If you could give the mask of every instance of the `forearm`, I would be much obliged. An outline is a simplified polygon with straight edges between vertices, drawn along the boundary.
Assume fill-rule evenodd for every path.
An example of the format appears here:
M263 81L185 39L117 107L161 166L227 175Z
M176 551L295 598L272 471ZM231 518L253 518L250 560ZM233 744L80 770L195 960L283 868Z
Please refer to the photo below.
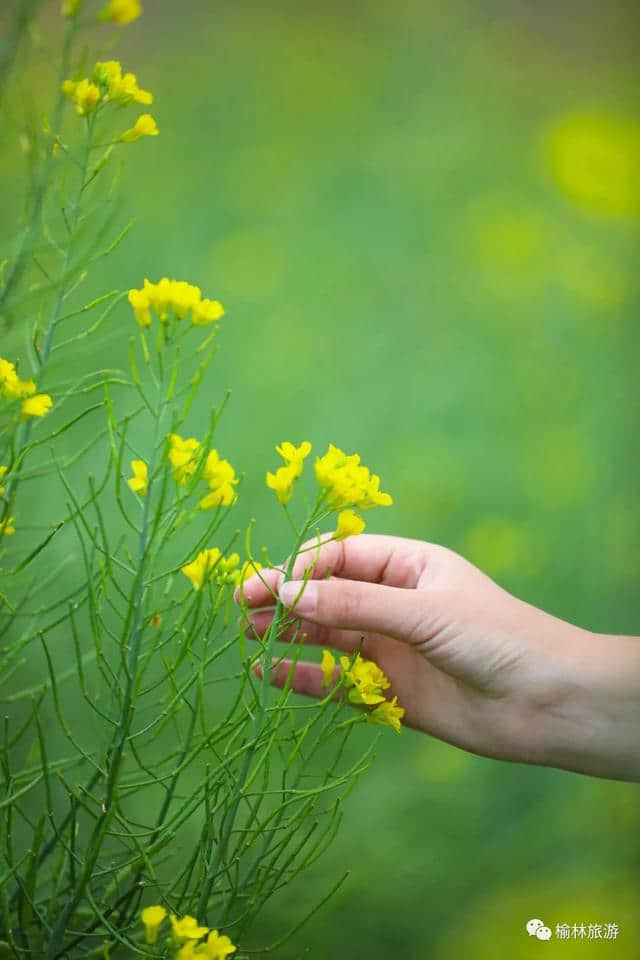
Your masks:
M557 697L547 705L543 723L546 760L549 765L603 777L625 780L640 780L640 638L589 633L572 628L566 643L566 657L557 686Z

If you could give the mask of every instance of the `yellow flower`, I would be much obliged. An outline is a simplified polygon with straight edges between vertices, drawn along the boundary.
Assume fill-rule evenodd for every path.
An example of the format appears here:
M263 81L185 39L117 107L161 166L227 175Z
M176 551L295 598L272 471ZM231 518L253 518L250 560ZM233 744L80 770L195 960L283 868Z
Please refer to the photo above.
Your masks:
M199 505L201 509L208 509L219 506L230 506L236 501L236 494L233 488L238 482L234 469L228 460L221 458L215 449L208 452L204 467L204 476L211 492L200 500Z
M386 700L367 714L367 721L372 723L391 726L395 731L399 733L401 729L401 721L405 714L405 710L401 707L397 706L397 696L390 701Z
M312 446L310 442L304 441L297 447L289 441L285 441L275 448L277 453L283 458L285 464L294 468L296 478L300 476L303 470L304 460L311 452Z
M142 496L146 495L148 488L148 471L147 464L141 460L131 460L131 466L134 476L128 479L127 483L131 490L138 493Z
M100 13L100 20L112 22L122 25L125 25L139 18L143 11L141 3L137 0L109 0Z
M0 521L0 535L11 536L15 534L14 517L8 517Z
M235 586L238 582L240 557L236 552L225 559L218 548L211 548L200 552L195 559L181 568L181 572L188 578L196 591L200 589L206 580L212 579L219 586L231 584Z
M149 308L150 304L148 294L142 290L131 289L128 294L128 300L134 311L135 318L141 327L147 327L151 325L152 320Z
M144 292L148 295L150 303L152 307L163 322L168 318L168 308L171 304L174 281L170 281L167 277L163 277L158 283L152 283L146 278L144 282Z
M204 476L211 489L215 489L218 486L224 483L237 484L237 480L234 469L228 460L220 458L219 454L216 449L212 449L207 456L204 467Z
M122 142L132 142L146 136L154 136L158 135L158 130L156 122L152 115L146 113L137 118L135 125L123 133L120 138Z
M187 483L198 467L202 450L200 442L194 438L184 439L176 434L170 434L168 458L173 468L173 475L176 482L183 485Z
M122 67L120 62L116 60L108 61L97 61L93 70L93 79L96 84L106 86L109 90L113 85L117 85L122 79Z
M0 358L0 386L3 390L3 392L7 392L7 385L18 379L14 364L1 357Z
M263 569L263 565L257 560L246 560L237 574L237 581L238 585L242 584L247 579Z
M21 412L23 418L36 417L41 417L47 414L51 408L53 404L52 398L47 394L36 394L25 399L22 404Z
M368 468L360 464L360 457L356 454L348 455L331 443L326 454L316 459L315 468L316 479L321 489L326 491L328 505L334 509L350 506L366 509L376 506L387 506L393 503L390 495L380 491L380 477L371 474Z
M0 387L5 395L10 398L16 398L29 396L35 392L35 384L33 380L21 381L18 375L14 364L0 357Z
M371 705L382 703L385 699L381 691L390 687L390 682L378 665L370 661L365 660L358 654L352 664L346 656L340 658L344 683L349 689L348 698L352 703Z
M222 305L218 300L201 299L192 306L192 324L196 326L200 326L209 324L221 318L224 314L224 309Z
M322 654L321 667L323 678L322 687L328 687L331 683L333 681L336 662L335 658L331 652L325 649Z
M266 472L266 485L276 493L277 498L280 503L285 504L290 500L293 490L293 485L297 475L295 465L289 464L285 466L279 467L275 473Z
M200 288L185 281L169 281L170 285L169 292L171 305L177 317L183 319L187 314L201 300L201 292Z
M205 943L198 946L196 953L197 956L201 956L209 960L226 960L226 958L238 949L232 942L228 936L219 934L216 929L210 932Z
M93 78L96 83L106 88L106 95L108 99L126 105L134 102L147 105L153 103L153 95L149 92L138 87L136 74L130 73L123 73L120 61L113 61L97 62L94 67Z
M238 581L240 558L237 553L233 553L226 558L222 557L219 562L214 571L213 579L219 585L237 585Z
M80 116L88 115L96 109L101 98L100 89L86 77L73 85L72 97L76 105L76 113ZM63 84L63 91L69 96L65 83Z
M351 536L361 534L365 528L365 522L353 509L342 509L338 515L338 521L336 530L334 536L334 540L341 540Z
M234 504L236 499L236 494L233 488L230 484L223 484L200 499L199 504L200 509L206 510L221 506L230 506Z
M176 318L182 319L190 313L192 325L200 326L212 323L224 315L224 310L219 301L203 298L199 287L184 281L171 280L164 276L159 282L154 283L145 278L143 290L132 290L129 294L129 301L133 307L136 318L141 325L148 327L151 323L150 309L154 310L162 322L168 322L170 308L174 313ZM137 131L136 136L128 136L133 132L128 130L122 139L136 139L141 135L154 135L153 129ZM134 75L125 75L125 79Z
M17 397L31 397L35 392L35 382L32 380L22 381L18 379L13 384L8 387L9 395L13 390L13 395Z
M195 918L187 914L181 919L171 913L170 918L172 929L175 937L181 940L196 940L209 933L209 928L205 926L200 926Z
M153 944L157 942L158 938L158 930L167 915L167 911L162 905L153 905L145 908L141 911L141 920L145 928L145 940L147 944Z
M196 944L194 940L187 940L180 948L175 956L175 960L195 960L197 955L196 948Z
M0 477L3 477L7 472L8 467L0 465ZM5 489L4 485L0 484L0 497L4 495Z

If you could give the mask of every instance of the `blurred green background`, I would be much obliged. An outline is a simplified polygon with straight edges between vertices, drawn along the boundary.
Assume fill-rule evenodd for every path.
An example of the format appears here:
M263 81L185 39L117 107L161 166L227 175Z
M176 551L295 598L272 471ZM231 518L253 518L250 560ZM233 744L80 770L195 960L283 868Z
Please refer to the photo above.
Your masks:
M120 31L95 32L96 54L118 56L154 94L160 137L127 150L126 194L138 226L118 254L94 275L91 294L167 275L190 280L225 304L221 346L205 391L214 405L229 386L234 394L217 436L219 450L246 474L237 523L257 515L256 539L277 556L290 545L286 527L263 484L264 470L275 466L274 444L286 438L357 450L395 496L395 507L369 516L370 530L443 542L464 554L516 594L586 628L610 632L640 633L638 455L640 146L636 3L419 1L227 2L148 0L144 18ZM640 956L640 794L637 786L476 758L411 731L387 732L374 765L348 801L342 833L324 861L268 910L255 940L272 939L304 914L347 866L352 874L338 894L280 955L318 957L494 958ZM524 925L531 916L555 923L617 922L621 932L616 942L540 942L525 935ZM122 358L132 318L123 307L104 336L115 363ZM0 162L7 213L20 167L9 136ZM58 29L58 3L44 2L47 43ZM193 435L205 430L207 396L193 418ZM2 353L18 348L15 334L2 333Z

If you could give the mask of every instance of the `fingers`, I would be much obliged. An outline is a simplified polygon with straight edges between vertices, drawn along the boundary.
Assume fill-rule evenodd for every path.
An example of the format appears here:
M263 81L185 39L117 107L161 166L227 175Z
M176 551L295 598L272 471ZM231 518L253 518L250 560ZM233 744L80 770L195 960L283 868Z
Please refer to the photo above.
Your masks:
M364 534L341 541L330 541L319 544L317 537L310 539L301 547L294 565L292 575L293 579L301 579L308 568L313 567L313 579L321 579L330 574L336 577L414 589L430 558L443 549L417 540L388 536ZM280 569L264 570L248 579L241 589L245 600L250 607L257 607L274 603L278 585L288 561Z
M237 588L234 594L234 599L239 603L241 599L251 608L275 605L277 599L279 583L282 577L282 572L278 569L262 569L259 573L248 578L241 587Z
M278 640L286 642L294 641L308 644L329 647L344 653L353 654L358 650L362 642L362 634L356 631L336 629L320 624L316 624L306 620L294 619L292 623L289 619L287 628L279 632ZM247 635L253 638L264 636L273 618L273 610L266 610L252 613L246 622L247 630Z
M327 695L327 688L323 687L323 677L320 665L299 660L295 667L291 683L291 689L295 692L310 697L319 699ZM282 688L287 684L293 661L289 659L284 659L277 662L271 670L270 681L273 685ZM257 668L256 672L261 676L261 669ZM336 669L336 681L339 674Z
M419 591L349 580L331 579L332 580L289 581L280 586L279 594L285 606L292 608L292 613L310 623L341 630L383 634L405 642L411 642L421 635L426 617L425 607L427 594Z
M390 536L374 535L361 535L340 541L331 540L319 546L316 538L309 540L301 547L292 571L292 579L301 579L308 568L313 566L313 579L322 579L328 575L373 583L384 583L391 586L414 587L426 564L427 558L427 545L420 541Z

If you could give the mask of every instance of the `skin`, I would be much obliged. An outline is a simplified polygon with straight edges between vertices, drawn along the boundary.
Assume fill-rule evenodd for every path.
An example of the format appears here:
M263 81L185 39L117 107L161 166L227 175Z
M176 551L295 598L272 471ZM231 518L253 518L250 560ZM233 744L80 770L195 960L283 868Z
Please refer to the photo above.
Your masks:
M514 597L462 557L440 545L390 536L362 535L342 541L308 542L298 554L291 581L285 584L281 569L266 570L247 580L237 598L245 610L247 634L262 637L271 623L276 594L298 619L282 637L352 655L361 645L362 656L378 663L392 683L385 696L395 696L406 711L404 723L471 752L497 759L551 766L612 779L640 780L640 638L595 634L560 620ZM299 661L294 674L293 690L313 698L324 695L319 664ZM277 661L270 680L282 687L292 664L286 659ZM300 578L309 566L313 570L305 588Z

